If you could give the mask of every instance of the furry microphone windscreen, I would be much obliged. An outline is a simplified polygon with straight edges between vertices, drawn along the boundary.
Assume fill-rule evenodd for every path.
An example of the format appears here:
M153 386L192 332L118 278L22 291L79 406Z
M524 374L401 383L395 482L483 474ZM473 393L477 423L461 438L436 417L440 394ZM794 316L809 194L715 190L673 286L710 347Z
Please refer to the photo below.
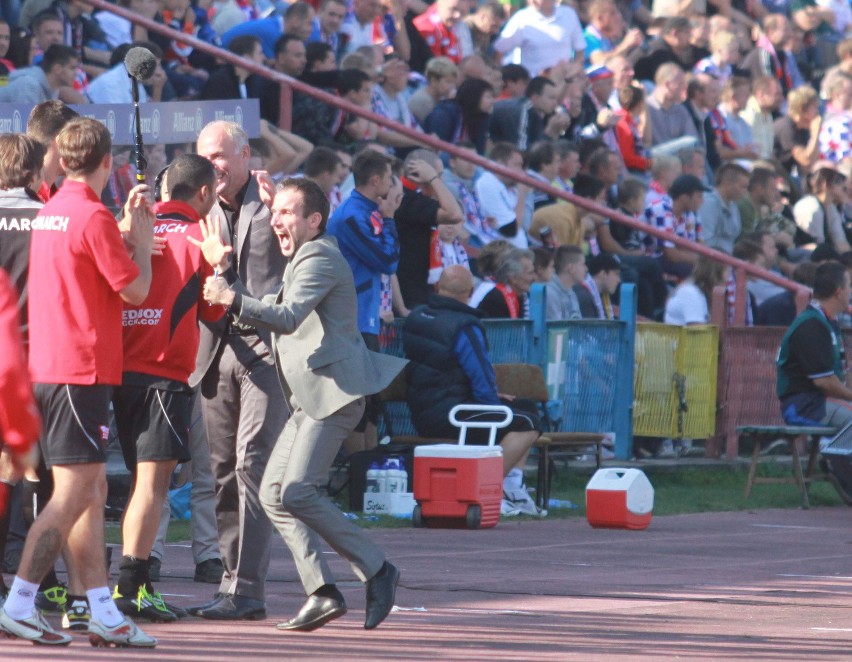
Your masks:
M151 51L143 47L133 47L127 53L124 59L125 66L130 76L140 81L146 81L152 77L157 67L157 60Z

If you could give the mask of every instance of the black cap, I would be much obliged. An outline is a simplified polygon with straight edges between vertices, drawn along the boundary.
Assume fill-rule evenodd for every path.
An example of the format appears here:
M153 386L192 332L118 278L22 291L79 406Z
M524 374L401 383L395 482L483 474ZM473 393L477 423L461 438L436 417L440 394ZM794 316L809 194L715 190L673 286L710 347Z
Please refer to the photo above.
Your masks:
M708 192L712 190L708 187L696 176L688 174L684 174L677 177L672 184L668 192L673 201L681 195L686 195L698 192Z

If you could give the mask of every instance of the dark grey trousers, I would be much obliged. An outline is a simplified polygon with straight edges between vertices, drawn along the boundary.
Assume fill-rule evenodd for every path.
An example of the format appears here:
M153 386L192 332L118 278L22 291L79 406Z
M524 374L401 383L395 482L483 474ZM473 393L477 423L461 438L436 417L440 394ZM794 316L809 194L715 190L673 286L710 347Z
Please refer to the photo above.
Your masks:
M202 410L216 486L216 515L221 555L225 570L219 591L261 600L265 598L264 586L268 568L272 526L260 502L259 490L268 459L285 425L289 412L268 349L257 335L239 336L231 335L224 338L216 358L201 382Z

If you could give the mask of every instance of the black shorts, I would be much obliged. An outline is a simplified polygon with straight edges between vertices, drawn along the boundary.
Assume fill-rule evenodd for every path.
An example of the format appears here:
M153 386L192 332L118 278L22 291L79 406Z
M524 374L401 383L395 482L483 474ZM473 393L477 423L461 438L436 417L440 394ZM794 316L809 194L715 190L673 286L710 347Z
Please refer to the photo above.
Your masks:
M519 432L542 431L540 416L536 404L533 400L517 399L509 401L501 398L501 404L509 407L513 413L513 420L505 427L496 429L496 443L499 443L509 432ZM483 445L488 444L490 433L489 428L468 428L466 435L466 444ZM478 412L462 412L456 417L460 420L499 421L504 420L504 414L500 413ZM458 438L460 429L447 421L438 434L428 435L442 438Z
M192 394L188 388L184 391L165 390L153 387L123 385L115 389L113 405L119 439L127 468L132 472L138 462L176 460L184 463L190 460L189 441L192 407Z
M365 408L364 413L361 419L354 429L355 432L365 432L368 423L377 425L381 407L381 403L378 394L373 394L365 397ZM379 341L378 335L373 334L361 333L368 351L380 352Z
M106 385L76 385L39 383L34 385L34 393L44 424L40 447L47 467L91 463L106 463L105 451L109 437L109 405L114 387Z

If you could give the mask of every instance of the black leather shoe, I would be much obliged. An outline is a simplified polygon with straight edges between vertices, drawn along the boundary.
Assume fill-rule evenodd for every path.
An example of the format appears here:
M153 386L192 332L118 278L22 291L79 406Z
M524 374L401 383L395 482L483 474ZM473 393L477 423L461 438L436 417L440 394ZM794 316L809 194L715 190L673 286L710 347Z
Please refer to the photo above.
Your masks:
M295 617L285 622L278 624L277 628L283 630L312 631L337 618L341 617L348 611L342 595L338 593L338 597L321 597L314 595L309 596L307 600Z
M366 583L366 608L365 629L374 629L387 617L393 607L396 587L400 576L399 570L393 565L386 561L378 573Z
M197 564L195 569L194 578L194 582L217 584L221 582L224 571L223 562L217 558L211 558Z
M211 608L220 602L226 595L226 594L220 592L214 593L213 599L201 605L192 606L187 608L186 610L189 615L198 616L200 611Z
M203 618L211 620L262 620L266 618L265 602L259 600L237 595L227 594L217 603L207 608L198 610L197 615Z

